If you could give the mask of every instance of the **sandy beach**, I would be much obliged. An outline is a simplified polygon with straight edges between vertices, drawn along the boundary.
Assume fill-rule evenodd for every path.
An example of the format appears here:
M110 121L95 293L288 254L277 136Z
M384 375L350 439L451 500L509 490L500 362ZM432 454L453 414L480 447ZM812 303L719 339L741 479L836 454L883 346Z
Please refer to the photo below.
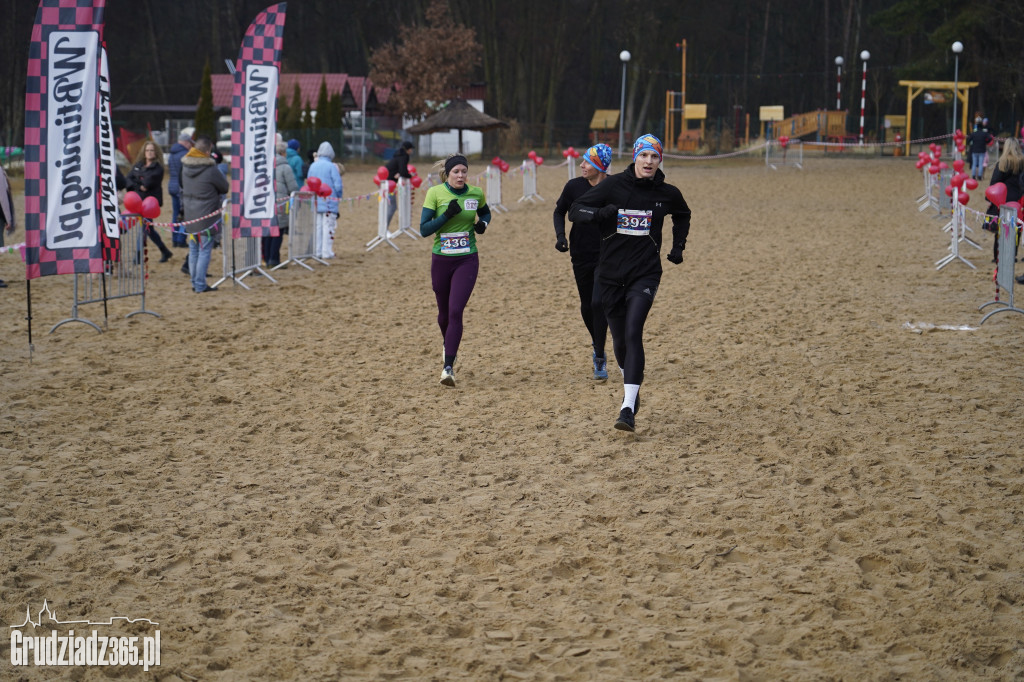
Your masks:
M179 269L186 250L164 264L150 257L146 307L160 315L127 317L138 301L112 301L105 333L75 322L47 332L71 312L72 276L45 277L31 283L34 352L28 356L24 267L16 254L0 254L0 382L0 622L16 626L46 603L68 620L130 615L160 622L162 665L152 669L11 667L9 639L0 643L3 679L314 680L1012 680L1024 675L1024 562L1021 557L1024 477L1024 314L999 314L979 326L981 304L993 299L991 234L974 232L983 249L962 248L976 270L960 262L935 270L950 242L934 212L916 210L923 182L911 159L810 158L802 168L769 169L756 159L670 162L665 171L694 211L683 265L668 264L646 330L647 368L635 435L613 430L623 389L616 369L606 384L591 380L590 350L567 254L555 251L551 211L568 173L550 162L539 169L540 203L520 202L519 178L506 178L504 205L480 240L481 273L467 311L455 390L439 386L441 341L429 276L429 241L399 237L400 250L363 248L376 233L375 199L345 205L331 265L280 270L277 284L255 278L197 297ZM348 196L371 193L373 168L350 165L344 180ZM88 304L78 314L102 324L102 304ZM985 210L982 187L969 207Z

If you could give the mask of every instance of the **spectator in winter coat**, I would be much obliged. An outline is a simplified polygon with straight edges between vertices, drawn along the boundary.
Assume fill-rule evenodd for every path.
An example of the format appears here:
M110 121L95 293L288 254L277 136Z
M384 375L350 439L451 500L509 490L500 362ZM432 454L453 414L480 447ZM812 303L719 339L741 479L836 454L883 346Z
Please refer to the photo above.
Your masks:
M278 237L263 237L261 242L263 258L268 267L273 268L280 265L280 251L283 240L283 235L287 234L289 226L289 214L287 202L292 192L298 191L298 186L291 168L286 159L287 144L279 141L276 148L277 152L275 159L275 195L277 206L276 215L280 232Z
M147 140L144 145L135 164L126 178L128 190L136 192L142 199L154 196L161 207L163 202L163 191L162 187L164 172L160 149L153 140ZM171 258L172 253L165 245L156 229L152 226L152 222L148 219L144 221L146 236L155 244L162 254L160 262L165 262Z
M187 133L181 133L177 141L170 149L168 161L168 192L172 198L172 212L171 221L175 223L181 222L182 218L181 191L181 160L192 146L191 136ZM172 245L176 247L187 247L185 233L176 229L172 234Z
M343 189L341 176L337 167L333 162L335 154L332 145L325 141L318 148L316 160L311 164L307 178L315 177L320 179L322 187L330 188L331 194L326 198L317 197L317 213L315 247L315 255L320 258L334 258L333 242L338 214L338 200L342 197Z
M294 178L297 183L301 185L305 179L305 175L303 172L303 161L299 151L300 145L297 139L293 138L288 141L286 155L287 161L293 172Z
M201 221L185 225L189 250L189 270L193 289L197 294L217 290L206 283L206 275L217 232L222 229L221 196L229 191L228 181L219 169L211 155L214 143L207 135L198 135L193 147L182 159L182 197L185 222L206 218Z

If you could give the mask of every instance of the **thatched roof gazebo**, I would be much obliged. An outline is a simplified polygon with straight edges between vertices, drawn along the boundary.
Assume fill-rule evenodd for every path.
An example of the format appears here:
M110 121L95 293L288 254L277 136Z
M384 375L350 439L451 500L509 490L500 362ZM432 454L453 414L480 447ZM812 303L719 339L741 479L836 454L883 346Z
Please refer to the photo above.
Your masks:
M458 148L462 150L462 130L471 130L484 132L504 127L508 128L509 124L476 109L464 99L454 98L449 101L446 107L426 117L423 121L408 128L407 132L418 135L423 135L455 129L458 130Z

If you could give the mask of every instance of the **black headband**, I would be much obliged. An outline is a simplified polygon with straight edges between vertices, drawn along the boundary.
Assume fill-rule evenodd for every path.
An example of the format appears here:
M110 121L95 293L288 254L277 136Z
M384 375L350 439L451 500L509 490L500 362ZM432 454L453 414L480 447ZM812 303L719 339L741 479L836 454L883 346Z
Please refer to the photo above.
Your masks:
M463 155L455 155L446 160L444 167L445 173L448 175L455 166L461 164L467 166L468 170L468 161Z

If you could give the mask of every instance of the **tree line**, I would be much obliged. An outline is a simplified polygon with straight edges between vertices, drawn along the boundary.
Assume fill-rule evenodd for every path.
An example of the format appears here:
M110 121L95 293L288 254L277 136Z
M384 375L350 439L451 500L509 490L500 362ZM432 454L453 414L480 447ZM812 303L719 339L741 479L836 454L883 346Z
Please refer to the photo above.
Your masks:
M470 28L481 49L478 63L466 59L458 34L426 46L409 73L426 78L439 68L462 68L468 81L487 84L487 113L517 123L525 145L583 144L593 110L619 108L622 68L618 53L628 49L633 56L626 66L626 132L657 131L664 117L665 91L682 89L682 53L677 44L686 39L686 102L707 104L709 123L728 130L749 114L754 123L761 105L783 105L787 114L836 108L836 56L843 56L842 107L858 115L863 50L868 50L867 125L877 130L885 113L904 114L906 89L897 86L900 79L953 81L955 64L950 45L958 40L966 46L959 58L959 80L981 83L971 94L971 109L987 114L995 131L1011 129L1021 117L1024 12L1011 0L982 0L966 3L947 0L824 0L813 4L791 0L533 0L446 0L453 23ZM270 3L266 0L178 0L172 4L153 0L107 0L105 37L110 57L114 104L196 104L205 64L224 72L224 59L234 60L247 24ZM291 0L288 4L282 68L287 72L369 74L373 52L399 40L404 28L425 25L431 0L379 0L369 3L328 0ZM0 146L22 143L25 70L36 2L8 2L0 12L0 43L8 76L0 82ZM918 103L925 135L949 130L950 106L923 107Z

